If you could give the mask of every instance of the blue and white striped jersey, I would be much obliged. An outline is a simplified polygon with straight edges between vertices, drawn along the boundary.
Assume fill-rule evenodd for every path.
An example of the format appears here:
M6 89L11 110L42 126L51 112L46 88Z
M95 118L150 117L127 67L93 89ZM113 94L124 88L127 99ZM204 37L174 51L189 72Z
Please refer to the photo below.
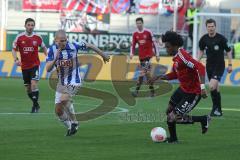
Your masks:
M56 67L57 69L59 82L63 85L80 85L81 83L81 79L79 71L79 65L78 61L77 54L79 51L80 50L86 50L86 43L82 42L74 43L67 42L66 47L64 50L62 50L59 56L59 58L56 62ZM52 61L56 58L56 55L58 48L56 44L52 44L48 49L48 54L45 62Z

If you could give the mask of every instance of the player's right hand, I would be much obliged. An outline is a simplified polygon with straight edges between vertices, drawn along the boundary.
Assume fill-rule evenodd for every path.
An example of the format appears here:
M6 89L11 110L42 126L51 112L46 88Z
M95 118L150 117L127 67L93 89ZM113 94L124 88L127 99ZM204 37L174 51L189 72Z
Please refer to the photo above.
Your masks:
M202 89L201 92L201 97L205 99L205 98L209 97L207 95L207 93L206 89Z
M104 54L102 58L103 58L104 63L109 62L110 58L110 56L106 54Z
M130 56L130 60L132 60L133 56L133 54L130 54L129 58Z
M16 60L15 63L17 66L21 66L22 64L20 60Z

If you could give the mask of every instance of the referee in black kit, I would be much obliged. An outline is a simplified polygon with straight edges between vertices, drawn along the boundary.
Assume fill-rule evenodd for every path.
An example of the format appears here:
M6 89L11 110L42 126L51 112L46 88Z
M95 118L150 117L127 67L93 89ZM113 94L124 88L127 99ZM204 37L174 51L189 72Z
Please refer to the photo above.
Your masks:
M201 58L204 53L204 50L206 50L207 59L206 62L206 66L207 74L209 81L209 86L211 93L212 102L213 102L212 110L210 114L212 116L221 116L223 115L221 107L221 96L219 87L219 83L223 74L225 69L224 52L225 51L226 51L228 59L228 67L227 69L228 73L232 73L232 56L231 49L228 45L227 43L227 39L222 35L216 32L216 21L213 19L209 19L206 21L206 25L207 31L208 33L202 36L199 42L199 46L200 50L198 53L198 60L200 61Z

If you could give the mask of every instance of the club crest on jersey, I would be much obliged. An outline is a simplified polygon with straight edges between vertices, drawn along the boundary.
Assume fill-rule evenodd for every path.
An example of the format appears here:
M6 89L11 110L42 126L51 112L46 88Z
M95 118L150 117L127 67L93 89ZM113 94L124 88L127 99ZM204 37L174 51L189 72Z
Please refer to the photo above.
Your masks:
M27 42L23 41L20 43L24 44Z
M148 36L144 34L143 36L145 40L147 37Z
M219 50L219 46L217 45L215 45L214 48L214 50Z
M37 41L33 41L33 45L36 46L37 46Z

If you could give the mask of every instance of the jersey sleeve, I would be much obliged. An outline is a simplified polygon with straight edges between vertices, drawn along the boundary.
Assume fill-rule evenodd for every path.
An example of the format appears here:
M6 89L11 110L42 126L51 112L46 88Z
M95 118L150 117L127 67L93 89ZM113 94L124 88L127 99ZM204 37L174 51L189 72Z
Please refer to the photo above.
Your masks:
M150 33L151 38L153 45L153 46L156 56L159 56L159 47L156 39L151 31L149 31Z
M82 41L78 41L80 42L75 42L73 43L77 50L86 51L87 50L87 46L86 42Z
M187 53L185 52L181 52L181 50L179 50L178 54L180 58L185 65L187 67L192 69L197 73L199 81L201 82L201 77L205 77L205 68L201 63L194 59Z
M135 33L133 33L132 38L132 43L130 53L130 55L134 55L135 51L136 43L136 37Z
M39 43L40 47L44 48L45 46L46 48L46 46L41 36L39 34L40 41L40 45Z
M18 40L19 36L17 36L13 42L12 47L13 50L17 51L19 46L18 45Z
M172 72L171 72L167 74L166 75L167 80L172 80L177 79L177 75L175 71L173 69Z
M206 46L205 42L204 41L204 37L201 37L200 41L199 42L199 47L201 51L205 51L204 50Z
M51 61L55 60L54 59L54 55L53 48L51 47L47 49L47 53L46 62Z
M224 36L222 40L222 45L225 51L227 52L231 51L231 49L228 44L228 41Z

